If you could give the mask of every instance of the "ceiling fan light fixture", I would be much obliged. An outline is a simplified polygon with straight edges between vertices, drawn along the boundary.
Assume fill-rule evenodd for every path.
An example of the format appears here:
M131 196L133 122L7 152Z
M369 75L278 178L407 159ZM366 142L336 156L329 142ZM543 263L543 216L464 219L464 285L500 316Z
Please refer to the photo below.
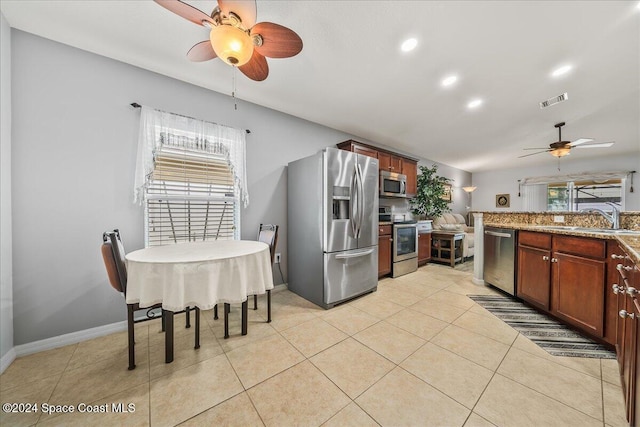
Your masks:
M253 54L254 44L248 33L237 27L232 25L221 24L213 27L210 33L210 39L213 49L218 57L228 64L234 66L241 66L249 62Z
M570 147L565 147L561 148L557 148L550 151L550 154L555 157L559 157L558 158L566 156L570 154Z

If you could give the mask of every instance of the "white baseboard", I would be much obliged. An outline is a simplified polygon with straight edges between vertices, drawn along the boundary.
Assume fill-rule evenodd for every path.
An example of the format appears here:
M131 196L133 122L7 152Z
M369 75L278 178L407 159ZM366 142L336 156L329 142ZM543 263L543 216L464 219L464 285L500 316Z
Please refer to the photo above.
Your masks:
M2 374L14 360L15 360L16 356L15 348L11 348L0 360L0 374Z
M477 279L474 277L473 276L472 281L473 283L477 285L485 285L485 281L482 279Z
M22 356L52 349L85 341L91 339L107 335L116 332L127 331L127 321L122 321L115 323L106 325L66 334L59 336L20 345L14 347L16 356Z

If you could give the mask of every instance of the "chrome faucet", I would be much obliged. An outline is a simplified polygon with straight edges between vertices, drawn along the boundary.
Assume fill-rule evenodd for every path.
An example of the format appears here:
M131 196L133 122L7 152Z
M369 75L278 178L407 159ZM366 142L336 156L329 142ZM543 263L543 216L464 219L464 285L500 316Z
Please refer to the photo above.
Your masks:
M610 215L603 211L599 209L595 208L589 208L580 210L580 213L597 213L604 217L604 218L611 223L611 229L620 229L620 212L615 204L610 202L606 202L606 204L612 206L612 212Z

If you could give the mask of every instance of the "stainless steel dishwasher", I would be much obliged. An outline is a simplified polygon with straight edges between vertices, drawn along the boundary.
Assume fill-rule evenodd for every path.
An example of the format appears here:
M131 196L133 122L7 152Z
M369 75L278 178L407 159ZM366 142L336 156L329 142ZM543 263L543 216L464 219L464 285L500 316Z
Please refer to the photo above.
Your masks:
M515 251L516 231L511 229L485 227L484 234L484 281L498 288L511 295L515 295Z

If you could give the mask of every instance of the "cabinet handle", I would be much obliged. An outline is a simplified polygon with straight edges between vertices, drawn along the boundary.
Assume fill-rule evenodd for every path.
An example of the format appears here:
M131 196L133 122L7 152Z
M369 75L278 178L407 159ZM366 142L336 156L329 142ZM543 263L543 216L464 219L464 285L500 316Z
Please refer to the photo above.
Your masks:
M636 318L635 317L634 313L630 313L625 310L620 310L619 315L623 319L628 317L632 319Z
M623 255L611 254L611 258L614 259L624 259L625 257Z
M549 257L547 256L542 256L543 261L548 261L549 259Z
M638 292L635 288L631 287L628 287L626 291L626 293L630 296L634 297Z
M620 288L618 284L613 284L612 287L613 293L617 295L621 289Z
M551 258L551 262L553 263L557 263L558 261L559 260L555 258Z
M632 267L628 266L624 266L621 264L617 264L616 269L619 271L623 271L623 270L627 271L631 271L632 269Z

